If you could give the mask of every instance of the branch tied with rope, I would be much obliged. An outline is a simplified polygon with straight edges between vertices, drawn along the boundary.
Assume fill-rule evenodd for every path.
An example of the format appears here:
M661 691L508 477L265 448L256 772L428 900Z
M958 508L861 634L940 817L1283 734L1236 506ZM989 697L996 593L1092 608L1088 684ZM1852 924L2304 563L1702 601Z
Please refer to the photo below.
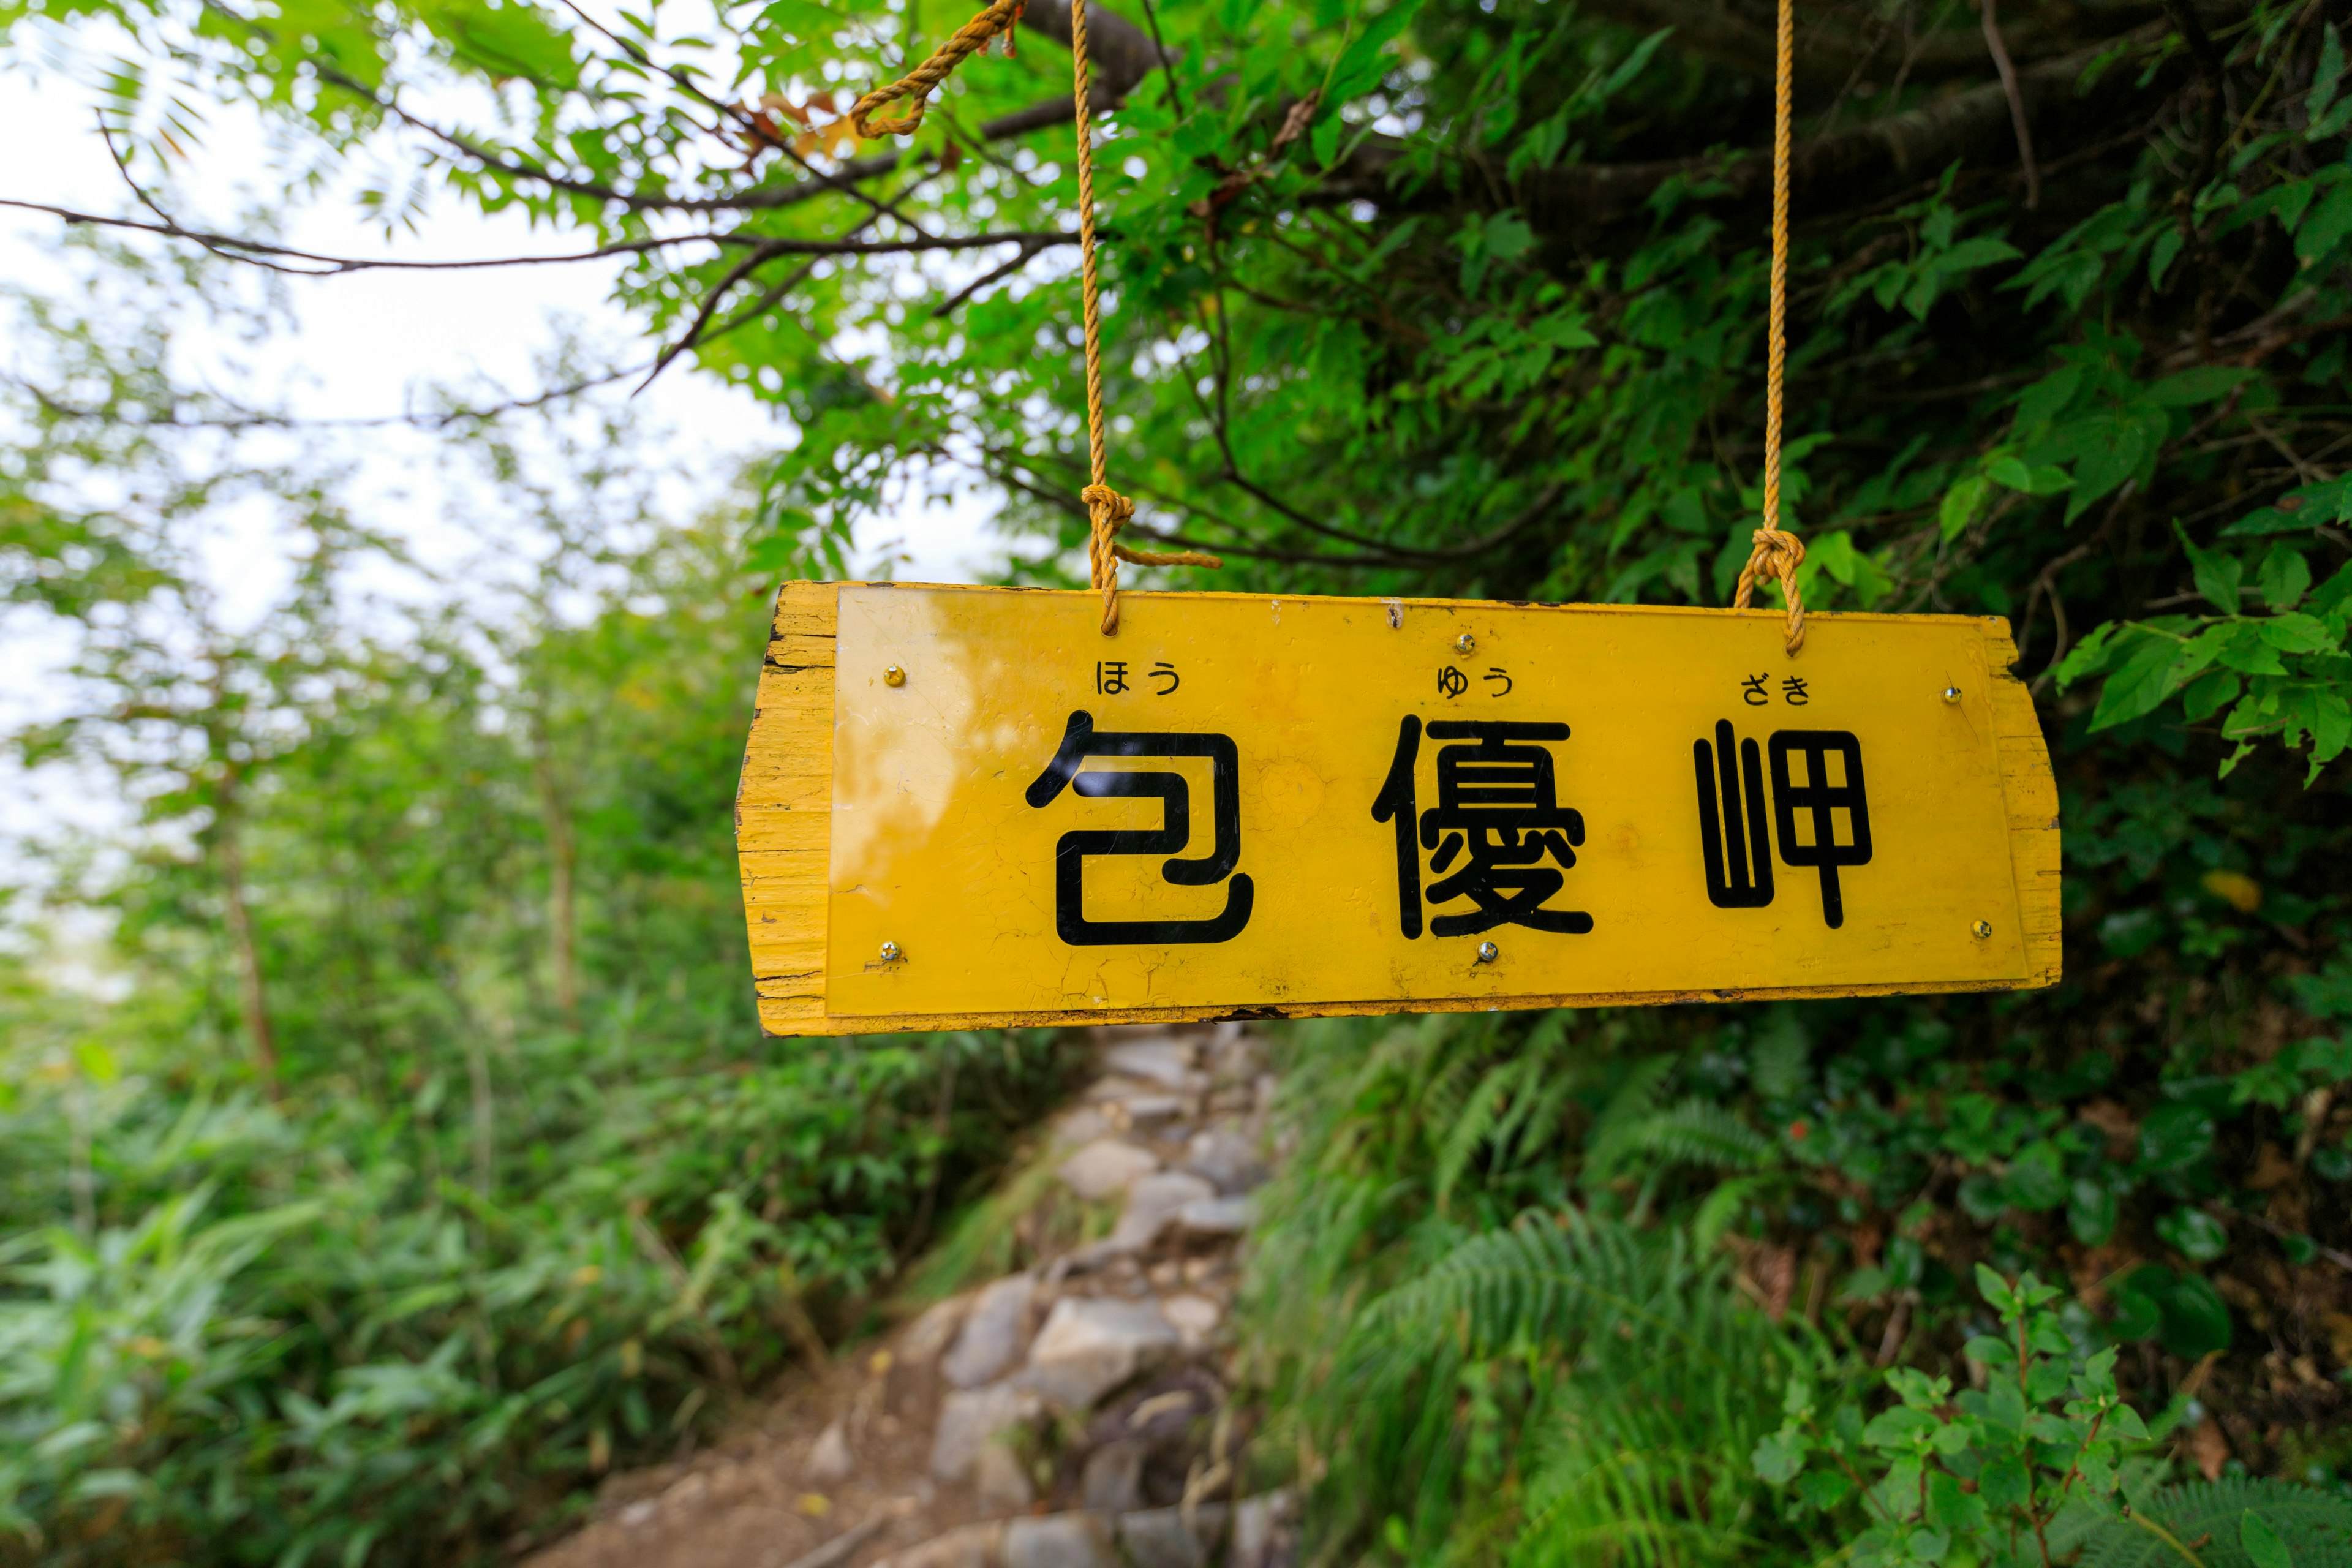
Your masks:
M1786 348L1786 312L1793 81L1793 0L1780 0L1778 10L1773 193L1768 334L1767 422L1761 522L1752 534L1752 552L1738 581L1733 608L1748 609L1756 584L1769 578L1780 581L1788 605L1784 647L1793 657L1804 643L1804 616L1796 573L1806 553L1801 539L1780 528L1781 456Z
M1118 587L1119 564L1223 566L1221 558L1202 552L1140 552L1118 542L1117 535L1134 517L1134 501L1108 486L1102 384L1091 121L1091 87L1087 39L1085 0L1070 0L1079 217L1087 426L1091 479L1080 493L1089 515L1089 582L1102 596L1100 632L1113 636L1119 622ZM1011 38L1026 0L994 0L912 73L865 95L851 108L849 119L859 135L869 138L910 132L920 124L929 96L964 60L1003 32L1011 54ZM870 121L872 111L906 97L915 100L912 113L898 121Z
M1007 58L1013 55L1015 31L1025 9L1026 0L993 0L993 4L965 24L917 68L898 79L866 93L851 108L848 118L857 136L870 140L911 133L921 126L930 94L970 56L983 49L1002 34ZM876 121L871 115L890 103L911 98L912 110L901 118Z

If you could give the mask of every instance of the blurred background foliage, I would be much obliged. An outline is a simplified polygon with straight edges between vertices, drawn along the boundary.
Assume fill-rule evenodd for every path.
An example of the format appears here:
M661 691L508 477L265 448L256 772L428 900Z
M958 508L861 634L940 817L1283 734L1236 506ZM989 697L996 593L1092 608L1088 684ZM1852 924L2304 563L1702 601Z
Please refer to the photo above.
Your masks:
M483 571L487 591L407 603L366 590L400 552L345 514L343 478L301 456L249 463L231 429L250 415L173 382L165 332L50 304L13 416L28 438L0 459L0 581L72 639L66 712L12 736L24 762L67 761L136 813L112 834L53 839L31 861L50 912L106 915L102 985L57 984L57 948L19 925L0 967L0 1553L47 1563L470 1561L555 1529L614 1463L671 1454L778 1371L843 1333L1063 1088L1074 1052L1047 1033L763 1043L753 1018L732 847L732 792L764 641L768 582L742 566L752 487L684 523L647 512L660 457L624 422L465 428L447 452L516 560ZM224 511L259 505L297 556L283 598L244 624L224 616L196 548ZM200 314L209 285L110 254L92 277Z
M1030 0L1018 56L968 65L912 137L861 147L840 123L855 90L900 71L963 18L933 6L779 1L701 11L21 0L0 9L13 47L82 26L126 40L109 125L134 177L166 179L193 101L259 103L320 165L399 168L365 188L390 241L432 189L621 247L651 357L729 378L775 406L788 431L722 516L653 528L620 447L589 439L568 462L615 521L573 532L547 507L548 577L481 626L346 626L331 565L373 541L314 476L163 473L146 510L67 504L72 463L146 473L137 345L49 328L83 394L29 401L3 543L11 590L83 626L100 705L28 742L116 771L155 831L86 876L143 977L132 998L89 1016L27 978L12 997L27 1157L3 1397L21 1539L90 1542L127 1523L194 1552L219 1516L268 1521L214 1551L408 1552L384 1521L429 1507L455 1551L481 1547L621 1445L667 1442L701 1391L756 1375L809 1312L869 1287L1057 1079L1054 1046L1027 1038L776 1050L753 1042L728 886L725 797L760 633L755 585L839 569L848 531L880 507L967 485L1003 499L1011 581L1077 582L1084 522L1065 3ZM1788 494L1813 606L2007 616L2053 745L2065 805L2067 981L2038 995L1301 1026L1284 1035L1297 1145L1257 1259L1257 1367L1275 1422L1258 1461L1310 1487L1320 1561L1816 1562L1841 1551L2006 1562L2024 1549L1969 1510L1887 1522L1885 1486L1838 1493L1804 1467L1918 1418L1971 1455L2001 1310L1978 1271L2063 1282L2042 1349L2063 1385L2111 1376L2147 1426L2118 1483L2158 1518L2214 1520L2287 1482L2318 1519L2344 1484L2352 1342L2352 1007L2341 753L2349 741L2352 162L2341 8L2271 0L1831 0L1801 8ZM1223 552L1224 570L1143 578L1185 587L1720 604L1748 549L1759 485L1770 10L1676 0L1143 0L1096 9L1115 484L1139 500L1138 531ZM219 632L170 542L200 483L265 491L317 545L266 633ZM430 1268L381 1286L301 1205L363 1189ZM166 1265L220 1279L135 1329L76 1328ZM164 1319L254 1356L309 1357L287 1400L174 1345ZM2212 1561L2276 1562L2261 1533L2205 1530ZM2058 1554L2136 1562L2074 1520ZM938 1053L981 1082L937 1108ZM257 233L213 249L293 265ZM493 424L463 441L508 473ZM834 1122L845 1092L888 1111Z

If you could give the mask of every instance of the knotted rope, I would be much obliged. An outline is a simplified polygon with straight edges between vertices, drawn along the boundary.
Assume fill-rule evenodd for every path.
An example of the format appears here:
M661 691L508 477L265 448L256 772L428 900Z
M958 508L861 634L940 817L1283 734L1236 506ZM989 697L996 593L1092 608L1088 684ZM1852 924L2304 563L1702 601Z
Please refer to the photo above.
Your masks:
M1738 581L1733 607L1748 609L1757 582L1777 577L1787 601L1786 652L1794 656L1804 641L1803 609L1796 574L1805 549L1797 536L1780 529L1783 399L1786 345L1786 306L1793 74L1793 0L1780 0L1778 18L1773 205L1768 340L1767 416L1761 526L1752 532L1752 552Z
M1119 618L1118 592L1118 564L1222 566L1219 557L1197 552L1159 552L1135 551L1117 542L1117 531L1134 517L1134 503L1108 485L1105 419L1103 405L1090 104L1090 72L1087 46L1085 0L1070 0L1076 141L1087 418L1091 481L1080 493L1091 519L1088 554L1090 584L1102 595L1100 630L1105 637L1116 633Z
M986 9L963 26L916 69L898 80L867 92L852 106L848 117L855 132L865 140L911 133L921 125L929 95L969 56L982 49L1000 33L1006 37L1006 55L1012 54L1013 34L1025 6L1025 0L994 0ZM908 97L913 100L912 112L899 119L874 121L868 116L887 104Z
M1090 73L1087 44L1085 0L1071 0L1087 435L1091 481L1080 493L1090 518L1089 582L1102 595L1101 632L1113 635L1118 624L1118 564L1222 566L1221 558L1201 552L1139 552L1117 542L1116 534L1134 516L1134 502L1108 487L1100 362L1098 291L1091 129ZM860 98L848 113L853 129L863 138L910 133L920 125L929 94L966 58L1001 33L1007 37L1007 54L1026 0L994 0L911 73ZM912 98L913 111L902 119L875 121L868 116L889 102Z

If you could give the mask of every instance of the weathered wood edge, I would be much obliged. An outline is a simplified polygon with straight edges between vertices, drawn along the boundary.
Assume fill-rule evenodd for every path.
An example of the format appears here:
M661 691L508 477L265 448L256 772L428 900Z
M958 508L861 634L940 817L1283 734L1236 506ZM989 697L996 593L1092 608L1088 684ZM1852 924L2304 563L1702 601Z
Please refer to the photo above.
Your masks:
M2059 799L2047 746L2029 687L2012 669L2018 656L2006 618L1989 617L1984 621L1986 662L1990 683L1995 738L2010 833L2012 868L2026 962L2026 977L2011 989L2036 989L2056 984L2063 976L2062 856Z
M1201 1006L837 1016L826 1014L824 997L834 734L834 681L839 584L793 582L779 590L735 807L739 861L760 1020L764 1033L783 1037L914 1032L979 1026L1082 1026L1703 1003L2033 989L2055 984L2062 972L2059 828L2054 778L2030 693L2010 668L2016 656L2005 619L1973 616L1934 616L1982 627L2027 964L2022 977L2001 981L1537 994L1436 999L1404 1006L1393 999L1248 1007ZM1647 605L1578 605L1578 609L1629 614L1719 615L1731 612ZM1486 602L1402 599L1400 605L1468 611ZM1816 620L1878 621L1923 618L1855 613L1821 616ZM1267 595L1222 594L1197 597L1262 598ZM1553 607L1503 601L1511 608ZM1777 619L1778 611L1746 612Z

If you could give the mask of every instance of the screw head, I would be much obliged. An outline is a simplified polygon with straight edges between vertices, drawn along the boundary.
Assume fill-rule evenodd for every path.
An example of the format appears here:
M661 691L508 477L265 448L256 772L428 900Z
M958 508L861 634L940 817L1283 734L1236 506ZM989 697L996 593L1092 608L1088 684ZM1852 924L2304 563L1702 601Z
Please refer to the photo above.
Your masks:
M887 940L881 943L879 951L881 961L887 963L897 963L905 957L903 951L896 942Z
M1475 638L1470 632L1465 631L1458 636L1454 645L1458 653L1467 654L1473 652L1476 647Z
M902 687L908 679L905 670L895 664L887 668L884 673L885 685L894 688Z
M1971 928L1973 936L1980 940L1990 939L1993 933L1993 928L1989 921L1979 920Z
M1943 700L1948 704L1958 704L1961 699L1961 691L1957 686L1948 686L1941 693Z
M1499 956L1499 949L1495 942L1489 941L1481 942L1476 952L1476 962L1482 963L1491 963L1496 962Z

